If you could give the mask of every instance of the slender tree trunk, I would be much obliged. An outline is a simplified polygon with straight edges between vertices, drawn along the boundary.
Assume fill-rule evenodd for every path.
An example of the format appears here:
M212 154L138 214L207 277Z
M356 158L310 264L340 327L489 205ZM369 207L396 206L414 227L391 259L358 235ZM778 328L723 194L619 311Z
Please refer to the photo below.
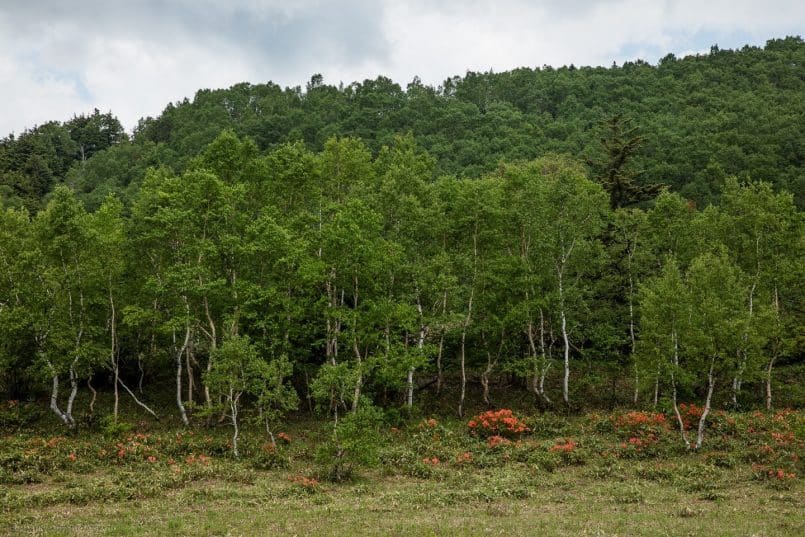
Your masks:
M715 362L715 357L712 357L708 374L708 389L706 397L705 404L702 415L699 420L696 444L696 449L701 448L703 441L704 431L707 417L711 408L711 401L714 388L714 374L713 374Z
M657 370L655 378L653 398L653 407L656 408L658 404L659 393L660 373L660 365L658 364Z
M560 305L560 312L561 328L564 345L564 366L563 389L563 400L565 404L569 404L569 380L570 372L569 355L570 347L566 323L566 319L563 296L562 277L560 272L559 281Z
M354 316L353 327L353 348L357 363L357 377L354 389L352 405L352 412L355 413L358 408L361 392L363 380L362 361L362 355L359 347L357 331L358 330L357 321L357 316L359 296L357 270L353 276L353 286L354 284L353 295Z
M236 458L239 457L238 444L239 431L238 416L238 401L240 394L235 395L234 390L230 387L229 398L233 429L234 429L232 441L233 449L233 453Z
M766 369L765 390L765 403L767 411L772 409L772 373L774 364L778 355L777 345L771 355ZM779 323L780 308L779 307L779 299L777 286L774 287L773 301L773 305L775 316L775 320Z
M91 383L92 378L91 376L87 378L87 386L90 391L92 395L89 405L89 412L90 416L94 415L94 405L96 401L97 397L97 390L95 390Z
M471 319L474 294L474 277L473 282L468 303L467 315L464 322L462 329L460 349L460 365L461 379L460 396L458 410L459 417L463 417L464 404L466 393L466 383L467 379L466 370L466 335Z
M352 410L353 413L357 411L360 397L363 379L362 364L362 359L360 350L357 341L357 335L354 339L354 348L357 364L357 369L358 373L353 393Z
M532 385L532 391L546 402L550 404L552 402L545 392L544 384L547 373L551 365L550 361L547 356L546 351L544 332L544 313L541 307L539 308L540 316L540 326L539 330L540 338L540 348L538 353L534 339L533 330L533 324L530 319L527 327L530 350L534 360L534 365Z
M185 407L182 400L182 368L183 356L190 339L190 334L191 332L189 322L186 325L184 342L176 353L176 400L182 421L185 426L189 425L189 421L187 415ZM173 335L174 349L176 345L176 334L174 330Z
M116 311L112 287L111 278L110 276L109 285L110 326L110 359L113 370L114 382L114 410L113 408L114 423L117 424L119 413L119 392L118 388L119 374L119 365L117 347L116 320Z
M143 390L144 371L142 357L143 353L139 352L137 356L137 362L139 375L138 378L138 387L137 385L138 393L142 394Z
M639 372L636 355L636 344L635 327L634 312L633 295L634 289L633 278L631 274L631 253L629 259L629 294L628 301L630 322L629 329L631 347L630 348L630 356L633 364L634 372L634 381L633 404L637 405L639 398Z
M157 420L159 420L158 415L150 408L146 404L139 400L131 389L127 387L127 385L121 380L123 379L118 378L117 382L123 387L126 392L128 392L137 405L144 409L150 414Z
M194 338L192 336L185 351L187 383L187 402L192 405L194 402L194 374L192 365L193 357Z
M464 405L466 394L466 383L467 379L466 372L466 336L469 325L471 321L475 287L477 276L477 260L478 256L477 233L477 222L473 234L473 273L467 312L462 328L460 352L461 385L458 412L459 417L463 418Z
M73 428L74 424L70 416L61 410L58 405L59 383L59 376L56 374L52 374L52 385L50 403L50 408L62 421L68 428Z
M749 336L748 332L749 328L748 326L743 336L744 346L738 352L739 364L738 369L732 383L732 401L734 409L738 409L738 397L742 384L743 376L748 360L748 346ZM753 307L754 295L757 284L758 277L757 273L750 289L748 300L748 320L751 324L753 317Z
M445 330L443 326L440 333L440 339L438 348L436 364L437 366L437 377L436 390L437 394L441 394L441 389L443 382L443 374L442 361L444 344ZM442 322L446 314L447 290L444 290L442 304Z
M69 376L71 388L65 411L70 418L71 423L75 426L75 423L72 412L74 403L78 390L78 382L79 378L75 369L78 360L77 356L70 365Z
M213 362L213 356L217 346L217 338L216 325L212 318L207 297L205 295L203 301L208 324L210 329L209 333L210 347L210 355L207 364L206 372L209 374L212 368ZM205 401L208 408L212 408L212 401L209 388L205 383L204 388Z
M672 394L672 399L675 415L677 419L683 441L687 449L690 449L690 442L688 438L683 419L682 418L678 407L677 394L677 387L675 377L676 371L679 365L678 344L678 338L675 330L672 335L674 350L674 367L671 372Z
M419 336L417 342L417 348L420 354L423 352L424 344L428 329L424 323L423 314L423 308L422 308L418 290L417 291L417 308L420 324ZM407 381L407 406L409 410L412 409L413 403L414 381L414 373L415 369L412 365L408 370Z

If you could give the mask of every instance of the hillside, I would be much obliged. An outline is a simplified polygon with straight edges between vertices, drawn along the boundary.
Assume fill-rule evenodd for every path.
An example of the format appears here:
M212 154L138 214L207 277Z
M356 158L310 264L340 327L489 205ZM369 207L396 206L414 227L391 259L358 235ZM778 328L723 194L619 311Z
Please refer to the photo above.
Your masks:
M669 53L655 66L639 60L609 67L523 68L501 73L474 73L451 77L436 89L415 80L404 87L385 77L337 86L326 84L320 76L313 76L305 88L282 88L275 84L238 84L228 89L201 90L190 100L169 104L159 117L142 119L128 138L111 113L77 117L63 123L54 121L0 141L0 199L6 206L25 206L34 211L42 207L42 200L60 182L73 186L91 210L98 207L108 192L115 192L128 204L149 166L167 165L179 172L225 128L252 139L262 153L288 142L303 141L309 150L320 151L331 136L359 137L375 155L397 135L412 132L417 144L435 159L433 174L476 177L495 169L499 163L539 157L549 152L568 154L586 164L594 177L603 174L607 159L601 140L613 136L609 125L613 117L625 117L639 142L631 165L640 182L664 184L701 206L716 200L725 176L763 180L794 193L798 207L805 203L802 169L805 159L805 44L799 36L769 40L764 48L746 46L739 50L721 50L714 46L708 54L678 58Z

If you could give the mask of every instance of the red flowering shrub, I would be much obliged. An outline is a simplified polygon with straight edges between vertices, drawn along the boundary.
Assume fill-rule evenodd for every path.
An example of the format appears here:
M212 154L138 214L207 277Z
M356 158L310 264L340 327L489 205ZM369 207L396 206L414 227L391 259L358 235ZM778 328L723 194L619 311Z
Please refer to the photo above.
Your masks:
M290 481L301 488L304 492L312 493L317 491L319 486L319 482L314 478L310 478L302 476L293 476L289 478L289 482Z
M473 459L472 453L470 452L462 452L464 453L459 453L456 460L457 464L465 464L472 463Z
M288 434L284 432L280 432L279 434L278 432L277 438L281 441L287 444L291 443L291 438Z
M679 410L685 429L689 430L697 424L703 413L704 409L692 403L689 404L682 403L678 405Z
M422 459L423 464L437 466L440 464L440 459L437 457L426 457Z
M421 429L432 429L437 427L438 423L437 419L431 418L430 419L424 420L424 419L420 422L419 427Z
M614 417L614 423L616 430L636 434L651 431L658 429L667 429L669 428L665 414L659 413L633 411L626 414Z
M489 436L487 440L488 447L493 449L502 446L506 446L511 444L512 442L508 439L499 435Z
M471 434L484 437L499 436L513 438L529 431L529 429L519 418L515 417L510 409L502 409L495 411L486 411L472 418L468 423Z
M555 453L570 453L574 451L577 445L571 438L567 440L561 440L559 441L549 448L549 451Z
M663 413L635 411L612 417L612 422L615 430L622 440L617 447L621 455L632 456L652 455L656 454L658 445L664 434L671 430L671 426Z

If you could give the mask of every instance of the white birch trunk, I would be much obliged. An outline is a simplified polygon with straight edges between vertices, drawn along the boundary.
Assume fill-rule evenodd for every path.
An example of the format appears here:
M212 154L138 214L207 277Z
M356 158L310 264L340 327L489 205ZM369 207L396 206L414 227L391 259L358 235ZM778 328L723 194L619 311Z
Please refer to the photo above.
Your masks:
M711 401L714 388L714 378L713 373L715 362L715 355L711 359L710 367L708 373L708 390L702 415L699 420L696 443L695 448L698 449L702 446L706 420L711 408Z

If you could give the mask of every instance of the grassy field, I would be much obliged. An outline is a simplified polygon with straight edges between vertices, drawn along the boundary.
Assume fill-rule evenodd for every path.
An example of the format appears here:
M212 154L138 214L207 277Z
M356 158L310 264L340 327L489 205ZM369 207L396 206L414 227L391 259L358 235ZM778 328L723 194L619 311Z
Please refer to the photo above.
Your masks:
M466 421L421 420L382 429L375 461L358 466L352 478L338 484L327 480L328 460L318 453L330 431L322 422L297 422L287 433L287 441L272 449L255 429L244 436L243 456L237 460L228 453L227 429L201 427L185 430L142 422L129 432L86 432L76 437L52 436L33 430L0 436L0 535L13 535L525 535L805 535L805 489L802 482L803 412L724 414L715 417L705 449L693 454L682 449L676 432L655 414L617 412L569 417L545 414L523 418L530 431L511 442L498 443L471 432Z

